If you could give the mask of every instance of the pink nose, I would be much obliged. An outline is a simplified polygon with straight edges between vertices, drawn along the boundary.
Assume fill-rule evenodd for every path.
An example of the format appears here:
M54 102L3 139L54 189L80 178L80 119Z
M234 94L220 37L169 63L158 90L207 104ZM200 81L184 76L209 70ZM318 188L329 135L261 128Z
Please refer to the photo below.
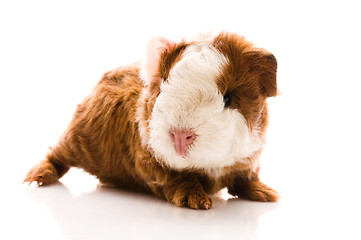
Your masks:
M187 151L189 146L192 144L196 137L195 133L191 131L183 131L171 130L169 131L172 142L174 143L175 149L178 155L184 158L185 157L187 156Z

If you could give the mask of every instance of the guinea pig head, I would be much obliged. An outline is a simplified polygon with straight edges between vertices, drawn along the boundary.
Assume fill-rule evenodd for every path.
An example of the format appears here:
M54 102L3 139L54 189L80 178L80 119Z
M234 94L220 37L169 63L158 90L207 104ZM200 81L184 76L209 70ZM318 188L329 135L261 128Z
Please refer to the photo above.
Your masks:
M263 135L267 123L266 98L277 94L276 73L277 64L274 56L264 50L255 48L241 36L233 34L220 34L211 40L175 43L162 38L152 39L148 45L147 55L142 68L142 77L145 83L145 87L140 100L141 104L138 114L140 135L144 146L148 148L159 161L174 169L202 169L206 171L212 171L244 161L262 148L264 140Z

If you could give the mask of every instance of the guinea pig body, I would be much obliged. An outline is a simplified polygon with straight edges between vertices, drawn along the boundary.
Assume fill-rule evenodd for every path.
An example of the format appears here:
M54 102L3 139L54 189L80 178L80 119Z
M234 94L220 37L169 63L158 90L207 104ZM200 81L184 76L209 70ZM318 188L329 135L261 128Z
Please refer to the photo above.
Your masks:
M210 209L214 203L210 196L226 186L230 194L256 201L277 201L278 194L259 180L259 157L264 145L268 114L266 98L277 95L276 73L277 63L273 55L262 49L256 48L242 37L236 34L222 33L211 39L199 41L174 43L163 38L155 38L149 42L146 57L142 64L138 63L113 70L105 74L89 96L79 105L68 128L60 139L57 145L53 147L42 162L31 169L24 181L32 182L36 181L39 185L54 183L66 173L70 167L78 167L98 177L102 183L125 188L151 192L179 206L186 206L197 209Z

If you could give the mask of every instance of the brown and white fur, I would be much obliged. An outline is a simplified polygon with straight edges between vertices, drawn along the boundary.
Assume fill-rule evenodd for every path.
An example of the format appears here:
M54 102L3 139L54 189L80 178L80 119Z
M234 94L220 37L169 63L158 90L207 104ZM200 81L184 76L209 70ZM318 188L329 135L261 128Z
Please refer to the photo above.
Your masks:
M267 51L257 48L237 34L221 33L211 39L176 43L160 37L150 41L145 59L142 63L137 63L107 72L89 95L79 105L69 126L56 146L52 147L44 160L30 170L25 180L30 182L36 181L40 185L54 183L66 173L70 167L78 167L98 177L101 182L124 188L150 192L179 206L186 206L196 209L210 209L214 203L210 196L226 186L230 194L255 201L277 201L278 194L259 180L259 157L265 141L265 133L268 122L267 98L277 95L276 73L277 65L275 57Z

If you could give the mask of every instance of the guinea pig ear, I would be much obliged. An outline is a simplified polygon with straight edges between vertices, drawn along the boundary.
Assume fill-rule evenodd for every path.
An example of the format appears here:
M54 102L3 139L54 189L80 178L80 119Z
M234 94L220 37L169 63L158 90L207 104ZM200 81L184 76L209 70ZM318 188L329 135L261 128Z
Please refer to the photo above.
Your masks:
M260 86L262 93L265 97L271 97L276 96L278 92L277 85L277 61L274 55L270 53L266 52L268 53L262 53L262 61L259 62L261 63L263 72L260 77Z
M161 55L166 51L170 51L174 48L176 44L174 42L162 37L157 37L152 39L148 42L147 49L145 59L144 58L143 63L141 71L141 76L147 85L148 85L155 79L159 77L159 66L161 58Z

